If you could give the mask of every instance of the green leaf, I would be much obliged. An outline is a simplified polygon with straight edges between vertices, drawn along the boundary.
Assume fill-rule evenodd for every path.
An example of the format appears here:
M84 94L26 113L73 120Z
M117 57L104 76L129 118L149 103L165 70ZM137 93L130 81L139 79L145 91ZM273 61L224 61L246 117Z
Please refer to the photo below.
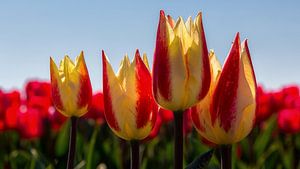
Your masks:
M260 132L260 134L256 139L255 143L254 144L254 149L256 156L257 157L258 157L266 150L267 146L271 139L272 133L274 130L276 123L276 118L271 118L268 124L267 125L266 130L262 132Z
M203 154L202 154L199 156L191 163L185 168L187 169L202 169L207 168L208 165L210 160L212 157L214 151L213 149L209 151Z
M55 150L56 156L60 157L65 155L66 154L68 150L69 134L70 123L69 121L65 123L62 127L59 133L58 134L56 141L55 148Z
M88 150L87 161L86 159L87 163L86 169L92 169L93 156L93 152L96 150L94 150L97 137L98 131L99 131L99 127L100 126L96 125L95 126L91 139Z

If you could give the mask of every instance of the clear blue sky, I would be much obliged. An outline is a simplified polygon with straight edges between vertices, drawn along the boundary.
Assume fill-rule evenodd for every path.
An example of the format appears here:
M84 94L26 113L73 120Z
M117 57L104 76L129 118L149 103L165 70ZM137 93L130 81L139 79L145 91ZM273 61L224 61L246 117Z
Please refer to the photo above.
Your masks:
M248 38L252 57L258 82L263 83L266 87L275 88L292 83L300 83L300 1L293 1L255 0L242 2L238 0L222 1L199 1L195 0L173 1L154 0L150 1L102 1L98 0L80 1L63 1L59 0L45 1L18 1L0 1L0 86L5 89L21 88L27 79L37 78L49 80L49 57L53 56L57 63L66 54L74 59L83 49L89 70L94 90L100 90L102 86L102 69L100 53L104 49L116 71L122 57L127 52L131 59L137 47L142 52L146 52L151 62L155 44L155 39L160 8L175 18L181 15L186 19L189 15L196 16L198 11L202 11L203 15L208 47L215 49L218 58L223 62L236 32L240 32L243 39Z

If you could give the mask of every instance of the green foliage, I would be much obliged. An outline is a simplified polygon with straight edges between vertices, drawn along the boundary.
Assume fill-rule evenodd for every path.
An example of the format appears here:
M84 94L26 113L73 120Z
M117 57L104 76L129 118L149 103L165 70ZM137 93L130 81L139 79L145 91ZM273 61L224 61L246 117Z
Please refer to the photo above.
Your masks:
M280 133L276 127L276 117L273 117L260 126L256 126L246 139L233 146L232 153L233 168L238 169L271 169L276 168L293 169L299 167L299 163L300 141L300 135L291 135ZM31 169L64 169L66 165L69 137L69 122L66 122L58 132L52 131L48 131L40 138L29 140L21 139L18 133L14 131L0 133L0 169L16 169L20 168ZM101 165L109 169L129 169L129 144L125 141L118 138L114 135L106 124L97 124L93 121L80 119L78 126L77 145L76 149L75 166L79 169L93 169ZM141 169L173 169L173 128L172 123L163 124L157 137L151 140L141 142ZM184 165L186 169L197 168L191 166L198 166L205 162L206 168L211 169L219 168L219 154L218 149L215 149L214 154L210 151L212 148L201 142L201 138L195 130L185 136L184 145ZM198 156L204 153L204 156Z

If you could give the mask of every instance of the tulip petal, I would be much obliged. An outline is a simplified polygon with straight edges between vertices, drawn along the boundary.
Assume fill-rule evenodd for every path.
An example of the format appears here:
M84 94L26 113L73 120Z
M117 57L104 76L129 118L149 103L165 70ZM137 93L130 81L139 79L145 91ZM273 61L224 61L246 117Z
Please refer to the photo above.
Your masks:
M220 119L220 124L223 129L227 132L231 128L234 121L236 117L236 108L237 94L239 85L240 61L240 43L239 34L237 34L226 61L223 68L216 86L215 91L212 97L212 108L211 112L212 120L212 124L215 125L217 118Z
M221 71L221 66L218 60L215 55L214 51L212 49L209 56L210 61L211 79L211 85L209 91L205 97L195 106L191 108L191 114L192 120L198 132L209 141L216 143L217 141L216 139L217 137L214 130L214 126L212 126L211 119L210 109L212 96L218 79Z
M151 77L150 73L142 60L141 61L140 55L138 49L135 55L136 65L136 70L137 92L138 96L137 103L137 115L136 119L137 119L136 125L137 123L137 128L141 128L145 126L149 120L152 115L152 104L154 104L150 101L153 100L152 93L152 86L150 82L151 82ZM150 104L151 106L148 105Z
M115 75L114 74L111 66L108 62L105 55L104 51L102 51L103 72L103 92L104 98L105 112L105 116L109 126L114 130L118 131L121 129L120 128L117 121L115 116L115 112L113 111L112 102L112 93L114 92L123 93L121 87L118 82L119 81Z
M252 64L250 57L250 54L248 49L247 42L244 42L242 45L241 57L240 68L238 89L237 93L236 110L238 112L236 116L236 122L234 128L236 130L237 136L235 136L239 138L243 138L247 135L248 135L252 128L254 121L255 117L256 103L256 83L255 76Z
M59 88L61 81L61 79L59 77L59 71L55 63L51 57L50 58L50 68L51 84L51 88L52 100L56 108L61 112L63 111L63 104L60 95Z
M84 58L83 52L82 51L78 58L77 56L76 65L76 69L80 75L79 83L80 85L77 97L78 97L77 103L78 107L80 107L82 108L77 111L77 116L81 116L88 111L90 104L91 106L92 96L92 88L88 71Z
M167 21L167 20L163 11L161 11L156 40L156 46L154 55L153 72L153 90L155 98L157 101L161 97L165 100L170 100L171 98L171 89L170 84L171 86L170 71L171 71L169 59L168 54L168 48L170 41L173 37L172 36L173 32L170 25Z

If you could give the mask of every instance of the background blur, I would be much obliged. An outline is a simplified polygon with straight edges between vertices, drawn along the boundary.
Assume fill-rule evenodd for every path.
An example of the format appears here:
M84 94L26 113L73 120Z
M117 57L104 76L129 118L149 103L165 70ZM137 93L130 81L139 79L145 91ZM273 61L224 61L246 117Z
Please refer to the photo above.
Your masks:
M203 12L204 25L207 38L208 48L214 48L218 57L222 62L226 56L236 32L240 31L242 39L249 38L249 45L258 81L269 88L277 88L285 84L300 83L300 70L298 66L300 62L300 12L299 7L300 1L276 1L269 0L261 1L257 0L241 2L237 0L227 1L197 1L193 0L179 1L167 1L153 0L148 2L142 1L97 1L93 0L87 1L61 1L57 0L49 1L31 1L0 1L0 61L0 86L5 89L22 88L25 82L29 78L49 79L49 56L53 56L57 63L66 54L74 58L84 49L87 64L89 69L94 91L102 89L102 66L100 52L104 48L116 71L122 57L127 53L132 58L136 48L148 54L151 62L154 49L156 33L160 9L164 9L166 13L171 15L175 18L181 15L185 19L190 15L195 17L199 11Z

